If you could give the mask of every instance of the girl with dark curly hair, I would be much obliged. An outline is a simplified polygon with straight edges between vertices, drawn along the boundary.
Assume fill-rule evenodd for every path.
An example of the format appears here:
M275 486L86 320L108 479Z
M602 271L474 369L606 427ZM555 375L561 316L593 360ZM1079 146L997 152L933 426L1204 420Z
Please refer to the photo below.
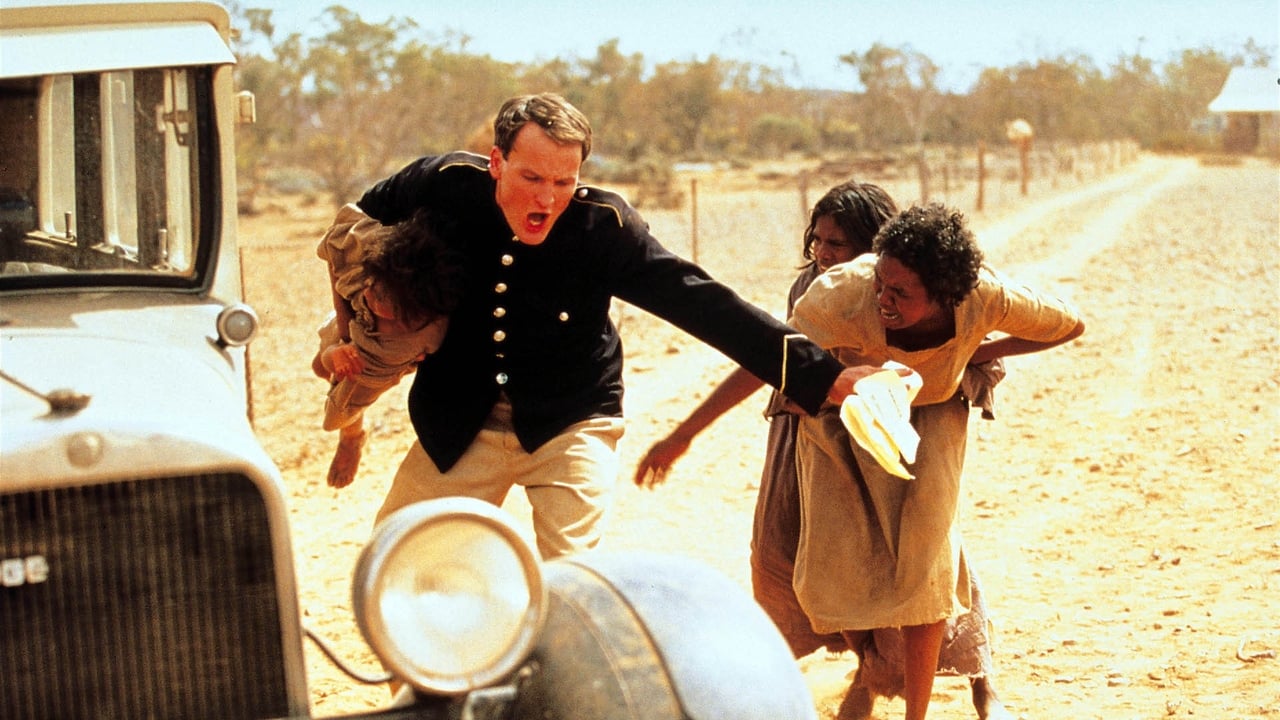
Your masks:
M801 418L796 443L802 521L793 579L798 598L816 633L849 633L894 627L902 629L906 720L924 720L947 620L964 614L973 604L969 574L956 523L970 406L960 387L968 365L1049 349L1080 337L1085 327L1076 310L1061 299L1029 289L988 268L962 214L937 204L907 209L880 228L869 254L834 268L816 279L794 308L790 324L866 377L881 372L890 361L909 368L923 381L910 405L910 424L920 438L908 480L888 470L846 430L839 407L829 404L817 415Z
M837 719L852 720L870 717L877 697L899 697L903 692L901 633L895 628L878 628L874 631L821 634L814 632L795 596L792 577L801 518L793 447L800 416L786 408L785 399L775 391L764 414L770 423L754 518L750 557L752 588L755 599L771 618L798 659L822 648L835 652L853 650L858 658L858 672L841 703ZM899 211L891 197L877 185L850 180L830 188L812 208L802 244L803 264L787 295L787 312L815 279L830 268L868 252L879 229ZM988 634L986 610L977 576L971 573L971 610L951 620L938 661L938 673L965 676L970 680L973 703L980 720L1007 720L1010 716L997 695L992 678L994 666ZM653 488L665 482L674 463L688 451L695 437L728 411L750 397L765 384L739 367L723 380L685 419L647 450L635 469L635 484Z

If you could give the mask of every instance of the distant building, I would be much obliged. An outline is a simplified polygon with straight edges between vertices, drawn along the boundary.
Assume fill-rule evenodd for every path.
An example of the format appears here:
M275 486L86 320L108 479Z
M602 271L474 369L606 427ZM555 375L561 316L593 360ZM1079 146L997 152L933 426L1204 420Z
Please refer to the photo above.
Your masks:
M1277 143L1280 138L1280 70L1272 68L1254 68L1236 67L1231 70L1219 94L1208 106L1209 112L1225 114L1226 124L1223 134L1223 150L1233 153L1252 153L1261 147L1267 154L1274 155L1277 151Z

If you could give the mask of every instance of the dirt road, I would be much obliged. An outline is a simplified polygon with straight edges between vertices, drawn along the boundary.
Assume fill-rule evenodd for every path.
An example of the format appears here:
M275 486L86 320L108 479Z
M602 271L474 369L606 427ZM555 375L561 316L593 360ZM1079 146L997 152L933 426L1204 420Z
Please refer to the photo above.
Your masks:
M1038 191L996 213L971 217L991 264L1014 277L1069 297L1082 309L1089 329L1081 341L1039 356L1011 359L995 422L973 419L962 522L968 552L983 579L995 630L997 688L1017 717L1028 718L1266 718L1280 711L1280 504L1276 500L1280 447L1280 174L1274 164L1205 165L1191 159L1146 157L1092 183ZM250 297L264 318L264 333L253 349L258 428L289 485L306 622L359 662L371 661L349 619L348 573L395 467L411 438L400 388L374 409L369 454L354 487L335 493L323 481L333 438L317 429L323 388L307 372L315 328L327 302L323 267L311 252L333 209L292 206L242 221ZM617 504L605 537L608 547L671 551L703 560L748 588L747 547L764 436L761 392L701 436L663 489L645 492L630 485L630 470L644 449L693 407L730 367L722 357L651 317L623 307L620 314L627 353L627 426ZM704 266L753 301L777 313L797 263L801 223L793 191L705 194L696 252ZM309 650L314 710L325 715L377 705L382 689L356 687ZM854 664L852 657L820 654L801 660L821 715L829 718ZM975 718L963 680L939 678L930 718ZM679 213L645 212L657 235L679 252L693 254L688 219ZM901 701L880 702L875 718L900 719ZM886 185L897 198L910 197L910 185ZM507 508L525 513L521 498L512 497Z

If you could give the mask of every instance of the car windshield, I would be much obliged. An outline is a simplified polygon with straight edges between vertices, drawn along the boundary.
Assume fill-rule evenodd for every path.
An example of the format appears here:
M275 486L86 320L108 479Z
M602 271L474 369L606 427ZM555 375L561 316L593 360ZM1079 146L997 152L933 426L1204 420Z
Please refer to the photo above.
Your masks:
M18 287L131 286L197 287L203 280L212 234L202 230L199 196L209 188L208 176L216 162L212 148L207 91L209 72L198 68L152 68L0 79L0 261L0 290Z

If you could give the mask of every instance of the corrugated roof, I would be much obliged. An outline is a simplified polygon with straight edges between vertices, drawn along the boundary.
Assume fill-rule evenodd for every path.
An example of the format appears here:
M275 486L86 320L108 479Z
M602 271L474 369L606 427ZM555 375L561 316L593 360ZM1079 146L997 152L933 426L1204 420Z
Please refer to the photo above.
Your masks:
M1218 96L1208 104L1208 109L1212 112L1280 112L1280 70L1269 68L1254 68L1236 67L1231 70Z

